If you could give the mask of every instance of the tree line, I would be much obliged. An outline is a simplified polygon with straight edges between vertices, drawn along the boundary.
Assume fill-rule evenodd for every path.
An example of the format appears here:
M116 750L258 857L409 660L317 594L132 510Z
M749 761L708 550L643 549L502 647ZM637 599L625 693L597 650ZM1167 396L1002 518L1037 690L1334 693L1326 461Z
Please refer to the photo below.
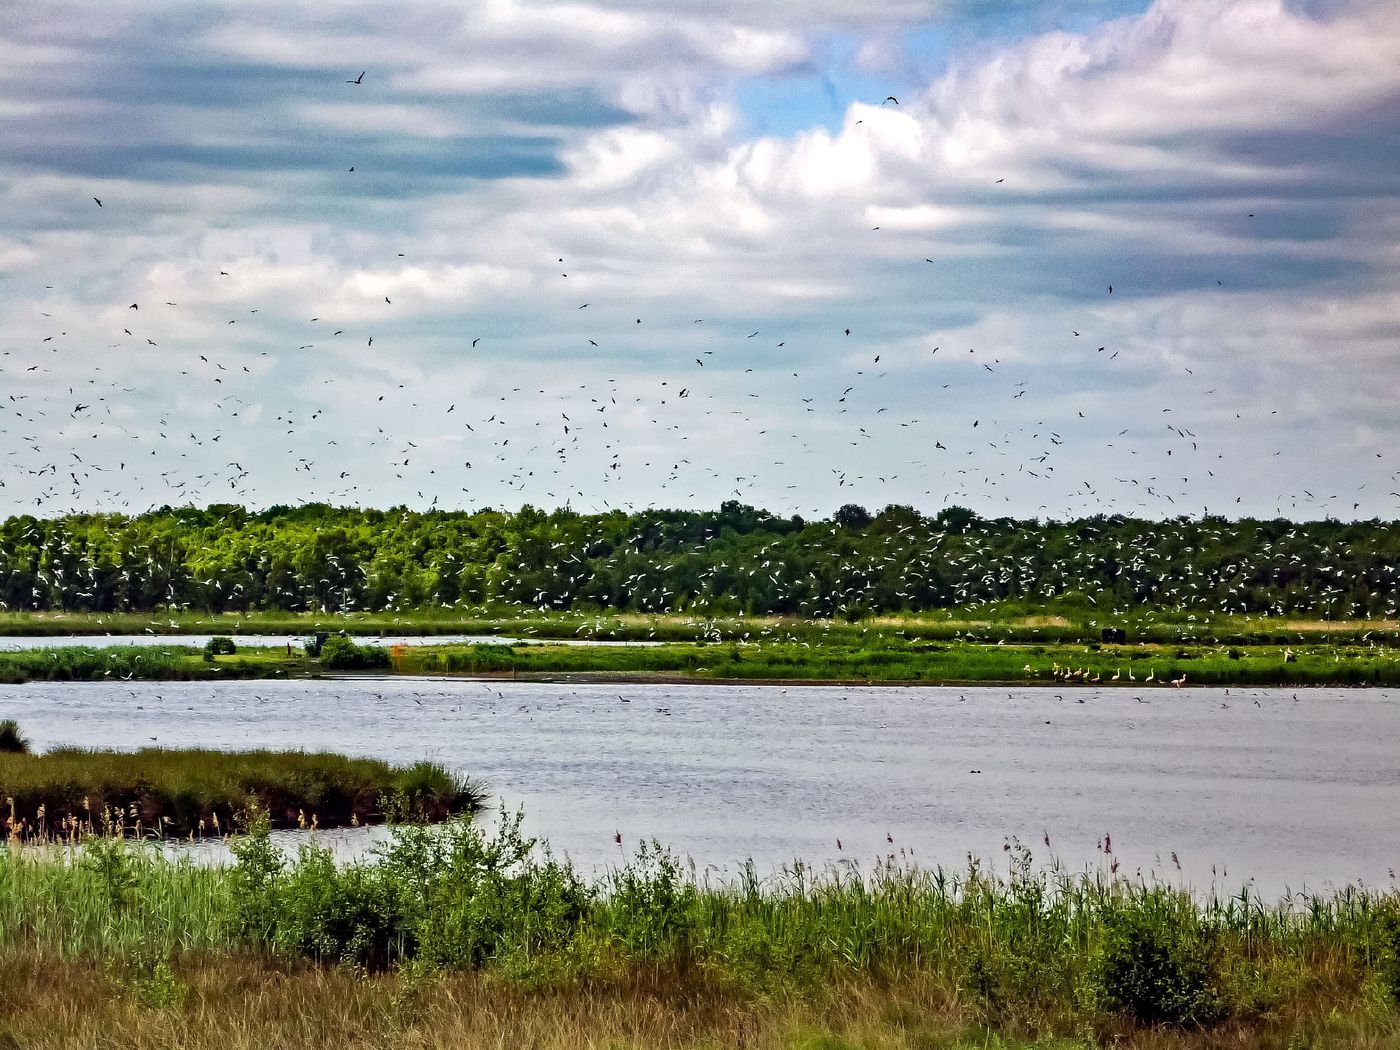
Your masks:
M1012 600L1035 606L1077 601L1106 605L1149 605L1215 612L1311 614L1333 617L1395 616L1400 598L1400 523L1193 518L1154 521L1108 514L1066 522L985 518L958 506L930 515L895 504L873 514L851 503L824 520L783 517L730 500L715 511L656 510L583 514L571 510L461 511L341 508L317 504L252 511L236 505L161 509L135 516L104 514L7 518L0 527L0 605L9 610L122 611L371 611L502 605L553 610L777 614L845 618Z

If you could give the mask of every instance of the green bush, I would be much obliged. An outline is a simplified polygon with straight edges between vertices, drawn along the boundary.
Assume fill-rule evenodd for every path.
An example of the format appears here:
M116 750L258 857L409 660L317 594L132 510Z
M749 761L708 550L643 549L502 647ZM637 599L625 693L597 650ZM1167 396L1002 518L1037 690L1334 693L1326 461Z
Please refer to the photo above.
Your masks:
M1212 937L1202 926L1191 902L1176 899L1170 891L1153 891L1135 897L1109 919L1106 939L1095 964L1093 976L1101 1005L1107 1010L1144 1024L1192 1025L1210 1022L1220 1013L1220 1002L1215 987L1216 952Z
M532 959L560 952L572 943L590 911L595 895L570 865L557 862L547 851L536 857L535 840L521 836L522 813L502 813L494 836L489 837L475 825L461 820L440 828L397 828L393 843L380 853L380 866L401 884L415 888L408 911L420 960L429 967L452 970L475 969L496 961L519 970Z
M301 847L295 864L288 866L284 855L271 843L268 820L263 815L254 819L245 837L230 844L236 862L231 871L231 921L236 934L282 954L306 957L316 961L357 966L370 971L383 970L404 956L413 939L405 921L408 910L400 904L406 889L390 872L376 865L337 866L331 851L312 842Z
M694 881L686 877L676 856L657 842L643 841L634 860L613 875L607 896L607 923L613 936L632 958L643 960L685 958L690 952L696 929L698 892Z
M293 866L271 844L265 819L244 840L234 843L233 906L238 934L283 954L375 970L417 959L430 968L448 970L475 969L495 960L519 964L543 953L559 952L569 944L589 913L594 894L569 865L534 855L536 842L520 834L521 814L503 815L494 838L465 820L438 828L410 825L395 828L391 842L377 849L377 863L338 867L328 849L304 845Z
M225 636L213 636L208 640L203 648L204 660L212 662L217 655L232 655L237 652L237 648L232 638Z
M380 867L369 865L336 866L331 849L311 844L300 847L297 863L276 879L276 907L272 946L282 953L380 971L412 952L412 934L401 899L402 886Z
M130 979L131 987L138 1002L148 1009L173 1010L183 1006L189 994L189 986L177 977L168 960L153 956L149 951L138 952L134 964L135 972Z
M342 670L372 670L389 669L391 665L390 655L387 649L380 646L362 646L356 644L345 635L336 635L328 638L320 647L319 654L322 664L329 669Z
M270 821L266 812L256 812L246 822L246 834L232 840L229 847L236 863L229 869L231 912L229 917L233 935L261 944L271 944L276 930L278 914L276 893L279 879L285 869L285 856L270 840Z
M17 721L10 719L0 721L0 753L17 754L28 754L30 750L30 742L21 733Z
M1393 1002L1400 1006L1400 905L1393 905L1382 913L1379 919L1380 947L1377 960L1378 975L1383 986Z

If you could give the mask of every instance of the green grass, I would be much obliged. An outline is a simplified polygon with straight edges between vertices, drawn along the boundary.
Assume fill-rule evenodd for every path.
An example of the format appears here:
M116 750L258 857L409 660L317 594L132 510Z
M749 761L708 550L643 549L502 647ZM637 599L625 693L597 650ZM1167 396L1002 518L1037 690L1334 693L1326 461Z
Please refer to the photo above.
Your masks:
M164 986L159 965L209 960L256 971L260 959L365 973L397 973L404 994L433 975L472 973L491 979L491 987L574 1001L608 988L641 989L668 1014L696 1001L823 1003L828 995L875 994L880 1032L943 1029L948 1046L963 1045L957 1027L979 1026L992 1045L1119 1043L1162 1032L1201 1033L1223 1040L1192 1045L1344 1045L1340 1041L1286 1044L1289 1037L1354 1022L1381 1036L1400 1032L1400 895L1350 889L1270 904L1248 895L1201 901L1169 886L1035 868L1028 853L1013 847L1006 870L926 871L890 862L871 871L814 872L798 865L766 880L749 871L732 883L707 884L667 850L646 843L609 876L591 883L520 831L520 816L503 815L494 834L469 823L399 827L371 861L340 866L313 844L291 859L274 847L263 825L235 845L235 865L201 869L120 840L89 840L82 849L0 850L0 955L44 953L57 960L96 960ZM804 1033L802 1039L862 1039L856 1026ZM1240 1042L1243 1034L1282 1033L1277 1042ZM820 1041L793 1045L867 1045Z
M1107 684L1147 687L1185 678L1186 684L1257 685L1400 685L1400 653L1386 649L1341 646L1253 647L1158 645L991 645L982 643L913 641L886 634L852 645L834 639L821 644L782 642L752 643L673 643L651 647L582 647L539 644L406 647L395 655L395 670L409 674L510 674L532 676L586 675L618 677L674 676L708 680L818 680L1035 683L1068 685Z
M1322 619L1231 614L1191 609L1093 603L1082 597L1041 602L1007 601L907 614L892 614L853 622L774 616L712 616L704 614L620 614L608 612L523 612L517 607L427 608L397 613L326 614L270 612L211 614L182 610L147 613L40 613L0 612L0 635L139 634L286 634L298 638L320 631L365 635L493 634L518 637L680 641L719 640L858 641L872 634L896 634L912 640L1060 644L1099 642L1104 627L1122 627L1132 642L1245 645L1350 644L1400 647L1400 621L1329 621Z
M310 665L299 652L288 658L285 649L241 650L235 655L206 660L201 649L173 644L169 646L58 647L0 652L0 683L19 683L31 681L162 680L197 680L284 677L305 672Z
M240 814L252 807L267 812L278 827L313 825L331 827L382 821L386 801L436 819L476 810L485 802L480 791L428 762L400 768L379 760L301 752L144 749L134 752L99 751L63 747L41 755L0 753L0 834L26 838L80 838L97 831L156 836L216 836L234 829Z
M717 680L910 681L961 683L1115 684L1142 687L1183 679L1187 685L1323 685L1400 686L1400 649L1367 643L1274 643L1249 645L1170 642L1088 643L1018 642L933 638L886 624L877 628L834 625L812 638L749 632L749 639L678 641L646 646L568 646L548 643L403 646L392 651L331 637L319 660L282 647L249 649L207 660L200 650L181 646L35 649L0 654L0 683L39 680L193 680L297 677L341 671L441 674L552 676L586 675L626 679L656 677ZM716 626L710 637L726 638L726 632Z

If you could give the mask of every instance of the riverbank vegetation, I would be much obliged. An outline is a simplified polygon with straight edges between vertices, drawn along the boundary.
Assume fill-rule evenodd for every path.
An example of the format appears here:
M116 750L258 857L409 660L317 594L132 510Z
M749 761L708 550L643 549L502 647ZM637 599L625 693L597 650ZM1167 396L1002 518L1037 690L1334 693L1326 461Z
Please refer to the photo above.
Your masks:
M933 684L995 683L1148 688L1167 685L1342 686L1400 686L1400 649L1372 644L1212 645L1169 643L996 643L958 639L935 641L892 627L852 630L846 625L805 640L700 641L634 645L571 645L540 642L388 646L357 644L348 637L330 635L320 647L241 648L233 655L217 655L191 647L58 648L0 652L0 682L290 678L342 673L453 675L547 679L586 678L615 680L923 682Z
M382 823L387 813L411 812L435 820L477 811L485 802L482 792L432 762L397 768L381 760L302 752L145 749L129 752L60 748L38 755L17 751L0 753L0 837L18 841L60 839L79 842L95 835L214 838L233 829L243 812L262 811L276 827L330 827Z
M16 684L31 681L119 681L142 680L179 681L289 677L310 672L316 667L300 648L242 649L230 656L212 654L190 645L97 647L83 646L41 648L0 652L0 683Z
M875 514L848 504L826 521L779 517L734 501L714 511L547 512L527 506L515 512L383 511L312 504L254 512L235 505L164 509L133 517L114 514L8 518L0 526L0 608L17 611L132 612L369 612L471 608L618 613L702 613L707 616L764 615L841 620L1018 602L1034 613L1063 600L1096 608L1099 620L1145 609L1176 609L1184 616L1242 615L1326 620L1395 618L1400 612L1400 532L1395 523L1194 518L1155 521L1105 515L1067 522L984 518L957 506L929 516L894 504Z
M0 981L7 1007L0 1028L21 1046L120 1043L135 1046L290 1046L343 1042L350 1046L533 1046L853 1048L1090 1047L1394 1047L1400 1037L1400 896L1352 888L1270 904L1252 897L1200 900L1170 885L1061 872L1010 842L996 871L981 863L960 872L918 870L894 855L870 871L789 869L765 878L750 870L731 883L709 884L656 844L642 844L604 879L588 880L520 832L519 817L503 814L494 833L468 822L397 828L372 860L340 867L314 843L290 859L275 847L263 822L237 841L230 867L198 867L119 840L81 850L0 851Z
M1336 644L1375 647L1400 647L1400 620L1353 620L1198 613L1164 607L1125 607L1107 611L1087 601L1065 599L1039 604L1007 600L975 606L847 619L665 613L592 613L495 607L425 608L393 613L207 613L166 609L158 613L0 612L0 637L37 637L150 635L170 637L171 647L180 647L180 635L229 635L237 644L246 635L280 635L297 644L318 634L376 637L463 635L528 640L684 642L719 641L861 642L872 635L924 641L1049 644L1091 643L1101 640L1106 629L1119 629L1132 643L1258 645Z
M995 645L961 642L935 643L885 636L854 645L840 643L678 643L644 647L561 646L548 644L403 647L391 653L396 671L409 674L501 675L550 678L580 676L644 680L665 677L703 681L775 680L1051 684L1070 686L1098 685L1148 688L1157 685L1400 685L1400 651L1361 646L1254 647L1157 645Z

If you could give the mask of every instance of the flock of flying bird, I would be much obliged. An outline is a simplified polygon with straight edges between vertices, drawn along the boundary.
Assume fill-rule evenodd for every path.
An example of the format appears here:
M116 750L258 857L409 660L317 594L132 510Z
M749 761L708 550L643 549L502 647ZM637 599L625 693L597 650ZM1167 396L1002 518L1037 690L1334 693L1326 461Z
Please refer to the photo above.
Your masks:
M406 502L452 506L519 501L628 507L639 493L653 503L675 505L731 497L806 513L829 513L811 500L959 503L987 510L1034 494L1045 517L1120 511L1167 517L1196 511L1193 487L1218 477L1232 451L1205 429L1218 410L1192 412L1219 395L1219 387L1186 388L1175 404L1135 405L1132 424L1114 432L1084 412L1036 402L1035 372L1016 355L966 345L925 347L917 361L844 325L819 335L825 347L838 346L839 364L802 354L811 325L793 331L737 330L733 318L687 318L689 337L676 339L681 319L663 316L646 372L603 377L598 363L642 346L652 321L627 303L574 302L575 360L595 354L590 380L565 389L546 371L514 373L509 335L463 332L461 347L476 369L471 386L453 398L449 379L403 357L410 322L396 322L392 295L373 293L384 313L372 325L309 309L294 345L278 346L257 305L223 319L224 339L199 331L214 307L184 328L172 318L191 306L161 297L134 297L115 324L111 302L82 319L55 317L34 303L50 332L36 345L0 343L0 439L14 466L0 493L11 511L122 510L200 502L286 502L285 494L340 503ZM1125 348L1097 344L1084 329L1047 337L1067 373L1132 366ZM1341 516L1361 506L1359 494L1300 492L1277 495L1279 515L1302 508ZM575 267L554 255L560 283L553 305L562 311ZM353 344L363 365L386 377L376 389L344 362ZM122 206L109 191L90 205L109 213ZM111 341L98 351L87 334L103 324ZM235 262L207 278L237 283ZM627 308L626 332L605 328ZM1071 443L1079 462L1060 469ZM365 70L346 84L366 88ZM821 494L809 481L826 472ZM1085 478L1085 460L1103 469ZM1199 384L1193 368L1180 381Z

